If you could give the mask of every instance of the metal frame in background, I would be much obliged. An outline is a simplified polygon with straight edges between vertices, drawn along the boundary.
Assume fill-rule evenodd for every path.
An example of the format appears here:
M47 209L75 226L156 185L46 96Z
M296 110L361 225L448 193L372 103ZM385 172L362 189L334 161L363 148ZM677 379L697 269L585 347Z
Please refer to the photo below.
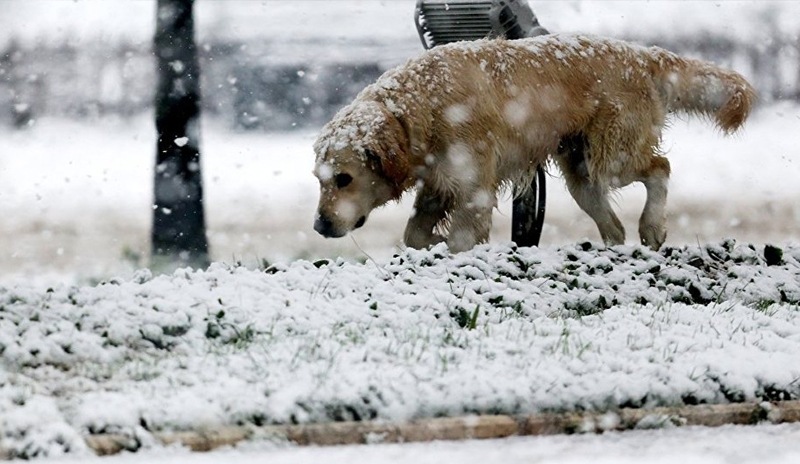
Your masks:
M429 49L442 44L465 40L476 40L488 37L504 37L508 39L517 39L547 34L547 30L541 26L525 0L417 0L414 20L424 48ZM546 207L546 177L543 167L539 165L530 187L518 196L519 186L514 186L515 192L512 211L512 239L518 246L538 246L541 237Z

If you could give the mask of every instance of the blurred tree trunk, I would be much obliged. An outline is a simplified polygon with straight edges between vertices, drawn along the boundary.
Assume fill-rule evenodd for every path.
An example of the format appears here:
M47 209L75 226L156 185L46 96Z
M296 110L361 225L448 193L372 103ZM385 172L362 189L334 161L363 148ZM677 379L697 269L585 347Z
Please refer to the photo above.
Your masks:
M797 34L797 38L795 44L795 49L798 53L795 54L795 58L797 58L797 72L796 77L794 83L794 99L800 102L800 34Z
M0 80L4 81L11 96L10 114L11 118L11 122L16 129L21 129L29 126L33 123L34 119L31 102L27 99L30 95L34 95L37 93L25 90L30 90L31 85L27 85L26 80L18 68L18 64L22 58L22 52L21 47L15 38L12 38L8 46L0 55ZM35 79L26 79L35 82Z
M151 263L155 269L188 266L201 269L209 264L208 245L206 238L200 156L200 72L194 39L193 0L158 0L156 31L154 39L154 50L157 60L158 83L155 98L155 120L158 137L154 178L154 192Z

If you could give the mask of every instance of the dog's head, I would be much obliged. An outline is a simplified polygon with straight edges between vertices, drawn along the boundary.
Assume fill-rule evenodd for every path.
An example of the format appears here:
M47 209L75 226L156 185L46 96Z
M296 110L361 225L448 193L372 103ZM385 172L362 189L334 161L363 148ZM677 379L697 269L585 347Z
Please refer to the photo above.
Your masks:
M410 167L406 132L396 117L381 104L370 101L357 101L342 110L323 129L314 146L316 161L313 173L318 178L320 185L320 199L314 225L316 231L326 237L341 237L364 224L372 210L392 200L398 199L408 187Z

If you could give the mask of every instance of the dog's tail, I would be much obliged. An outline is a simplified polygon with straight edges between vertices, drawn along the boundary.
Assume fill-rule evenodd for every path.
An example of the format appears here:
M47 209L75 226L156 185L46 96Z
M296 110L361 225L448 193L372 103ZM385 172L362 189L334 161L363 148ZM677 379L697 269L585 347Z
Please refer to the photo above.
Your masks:
M734 132L745 122L756 99L755 90L741 75L733 71L723 69L703 61L681 58L668 52L658 57L658 69L654 76L665 99L669 111L680 111L707 116L713 119L719 128L727 134Z

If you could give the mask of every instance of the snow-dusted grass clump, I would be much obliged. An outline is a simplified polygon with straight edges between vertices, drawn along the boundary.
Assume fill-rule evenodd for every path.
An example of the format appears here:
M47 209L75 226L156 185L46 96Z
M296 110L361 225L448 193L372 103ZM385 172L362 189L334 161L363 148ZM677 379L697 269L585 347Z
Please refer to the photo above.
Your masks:
M20 457L86 450L79 437L93 433L124 433L145 444L151 431L201 428L224 424L302 423L347 420L397 420L478 413L526 414L535 412L800 398L800 247L754 247L729 241L702 247L667 248L658 253L634 245L604 249L588 243L554 249L531 249L489 244L454 256L442 246L423 251L407 249L386 263L296 262L255 269L218 264L205 271L181 270L164 277L140 271L130 280L112 280L86 287L19 285L0 289L0 444Z

